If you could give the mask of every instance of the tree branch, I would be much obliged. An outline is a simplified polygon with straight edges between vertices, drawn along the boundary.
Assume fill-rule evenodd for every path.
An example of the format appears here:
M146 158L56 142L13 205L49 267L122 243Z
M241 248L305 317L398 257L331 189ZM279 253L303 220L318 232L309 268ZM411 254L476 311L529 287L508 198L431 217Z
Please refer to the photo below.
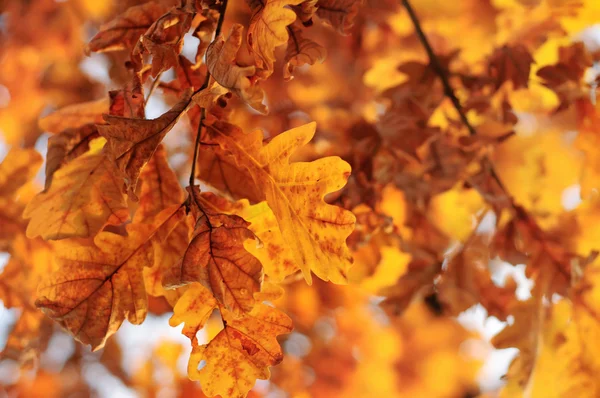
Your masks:
M462 122L472 136L477 135L477 131L469 121L460 102L453 89L447 76L447 72L441 64L421 26L421 24L413 8L408 0L402 0L403 5L407 11L415 29L417 35L421 43L425 49L432 67L442 83L445 95L450 99ZM502 182L493 165L489 158L484 157L484 166L488 168L490 175L496 182L500 188L510 201L512 207L516 209L513 199Z
M189 183L190 187L193 187L195 180L196 166L200 143L202 129L203 125L206 115L206 109L201 107L201 115L197 130L196 138L194 148L194 152L192 165L189 179ZM213 40L218 37L221 33L222 28L225 16L227 5L228 0L223 0L221 7L220 13L215 32ZM210 73L207 68L205 80L200 88L194 92L194 95L207 88L211 77Z

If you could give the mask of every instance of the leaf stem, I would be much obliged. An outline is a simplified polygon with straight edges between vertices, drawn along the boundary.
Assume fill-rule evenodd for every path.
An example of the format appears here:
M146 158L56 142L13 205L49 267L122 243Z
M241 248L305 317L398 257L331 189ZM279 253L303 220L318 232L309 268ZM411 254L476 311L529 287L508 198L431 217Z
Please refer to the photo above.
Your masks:
M206 109L201 107L201 115L197 130L196 138L194 146L194 151L193 160L190 173L189 182L190 187L193 187L195 180L196 166L200 144L201 134L203 123L206 117ZM215 31L213 40L220 36L225 16L228 0L223 0L221 7L219 18L217 24ZM208 87L211 75L207 68L205 80L200 88L194 92L193 96L194 95L200 92Z

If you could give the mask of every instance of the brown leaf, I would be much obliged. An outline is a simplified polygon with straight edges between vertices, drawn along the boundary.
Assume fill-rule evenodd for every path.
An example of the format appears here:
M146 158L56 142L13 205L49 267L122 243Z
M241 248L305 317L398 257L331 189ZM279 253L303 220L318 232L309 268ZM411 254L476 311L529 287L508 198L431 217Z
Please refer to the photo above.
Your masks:
M321 63L325 60L326 52L325 48L313 41L302 36L302 30L294 25L288 26L289 38L286 54L284 60L286 63L284 66L284 78L287 80L291 79L295 68L306 64L313 65L317 62Z
M135 199L135 191L140 171L150 159L158 146L168 132L172 129L179 119L191 107L191 92L188 90L176 105L164 114L157 118L152 120L135 119L108 115L104 115L104 119L109 124L98 126L100 135L106 138L108 151L118 167L127 177L125 183L128 194Z
M67 129L57 134L50 137L48 141L48 150L46 160L46 174L45 191L50 187L54 173L72 160L83 154L89 150L90 141L99 137L98 128L93 124L88 124L77 128L71 129Z
M249 105L260 113L266 114L267 110L266 106L262 104L264 93L262 89L257 85L254 76L256 73L256 66L239 66L236 62L236 56L242 42L242 34L243 26L239 24L234 24L231 29L228 37L226 40L221 36L215 39L208 48L206 57L208 69L211 74L219 84L236 94Z
M249 224L240 217L233 215L221 214L206 206L196 188L193 192L192 201L198 214L195 230L191 241L180 263L175 267L165 282L166 287L195 282L200 282L209 289L217 300L234 313L239 314L245 311L250 311L255 304L254 293L259 292L262 276L262 264L244 248L244 242L248 239L252 239L255 235L247 228Z
M168 7L160 2L151 1L146 3L128 8L124 13L118 16L111 21L101 26L99 31L86 46L86 53L115 51L133 48L139 39L152 25L155 21L168 11Z
M345 34L353 24L363 0L318 0L317 5L317 16L324 20L340 33Z
M531 65L535 62L529 51L524 45L506 46L496 49L489 59L488 72L491 77L495 79L495 89L498 90L503 83L507 81L512 81L514 89L524 88L528 87Z
M39 287L39 297L35 304L47 315L59 323L82 343L91 345L94 351L103 347L107 338L116 332L124 320L128 319L132 324L141 324L145 318L147 310L147 301L142 272L143 268L153 264L153 253L151 240L159 228L165 228L183 216L183 207L176 205L161 213L154 224L130 224L127 229L128 236L124 237L110 232L101 232L94 238L94 245L69 241L56 242L55 248L59 269Z

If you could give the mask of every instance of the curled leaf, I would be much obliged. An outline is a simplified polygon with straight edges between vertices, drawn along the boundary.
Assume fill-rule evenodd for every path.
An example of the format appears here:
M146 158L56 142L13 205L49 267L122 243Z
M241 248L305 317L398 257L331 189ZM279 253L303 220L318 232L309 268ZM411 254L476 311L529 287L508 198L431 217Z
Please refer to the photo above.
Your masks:
M241 98L249 105L259 112L265 114L267 113L267 108L262 103L264 96L263 90L258 86L253 78L256 72L256 66L239 66L236 62L236 56L242 42L242 33L243 29L242 25L234 24L231 29L228 37L226 40L221 36L215 39L208 48L206 57L208 69L211 74L219 84L238 95Z
M135 190L140 171L149 160L164 137L174 126L182 115L191 107L191 91L187 90L179 102L168 111L156 119L148 120L106 115L103 117L108 124L98 126L100 135L108 139L107 148L111 156L122 173L127 176L126 185L129 195L135 198Z
M106 24L102 25L99 32L95 35L86 47L86 53L116 51L126 49L133 49L136 43L146 30L150 28L155 21L168 11L168 7L158 2L153 1L128 8L125 12Z
M295 68L306 64L313 65L317 62L322 63L326 56L326 51L324 47L313 41L302 36L302 30L297 27L292 26L288 27L289 35L288 45L285 57L285 64L283 73L286 80L291 79Z
M252 15L248 32L248 42L252 51L255 56L257 66L265 71L266 76L270 75L273 71L273 65L275 61L275 48L288 42L288 31L287 27L294 22L296 18L296 13L288 6L300 4L303 0L251 0L249 3L252 10Z

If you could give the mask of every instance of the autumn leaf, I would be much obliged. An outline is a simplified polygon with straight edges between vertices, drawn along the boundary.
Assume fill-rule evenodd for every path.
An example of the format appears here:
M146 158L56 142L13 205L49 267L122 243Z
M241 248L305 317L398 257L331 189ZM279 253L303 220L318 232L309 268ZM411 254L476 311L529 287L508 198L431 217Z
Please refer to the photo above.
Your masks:
M108 112L109 108L109 101L106 97L95 101L70 105L60 109L39 120L39 125L42 130L54 133L59 133L68 128L76 128L88 124L103 123L102 114Z
M39 153L32 149L24 149L12 148L6 155L0 164L0 197L4 198L8 198L14 195L22 186L33 178L41 165L42 159Z
M203 206L212 209L217 212L236 215L242 218L250 224L248 228L262 244L258 246L254 240L247 240L243 246L260 261L267 276L271 282L281 282L286 277L294 273L298 270L291 248L283 238L274 214L265 201L252 205L247 200L243 199L236 202L232 202L211 193L203 193L201 197Z
M321 63L325 60L326 52L325 48L313 41L302 36L302 30L292 25L293 26L288 26L289 36L288 44L284 61L286 62L284 69L284 78L287 80L291 79L295 68L306 64L313 65L317 62Z
M167 287L194 282L199 282L209 289L216 299L229 310L236 314L249 311L253 308L255 302L254 293L260 291L260 285L262 277L262 264L244 248L244 242L255 237L248 228L248 223L238 216L219 213L210 208L204 207L198 191L194 190L192 200L196 207L199 214L191 241L181 261L171 272L164 282Z
M264 305L257 305L250 313L238 318L234 317L226 311L221 311L225 325L222 331L207 344L202 346L194 346L188 364L188 374L191 379L199 381L205 394L212 396L219 394L224 397L245 397L257 379L266 379L270 378L269 366L273 366L281 362L283 355L275 336L292 332L292 323L290 318L274 308ZM198 367L201 361L206 361L206 365L198 371Z
M230 152L240 166L246 168L256 184L261 187L265 194L264 198L276 217L282 235L294 254L296 265L301 269L306 280L311 283L311 270L320 278L343 284L346 280L346 272L351 263L351 257L344 241L353 229L355 218L351 213L336 206L329 205L322 200L324 196L343 187L350 172L349 165L337 157L327 157L309 163L303 162L290 163L289 158L293 153L312 139L316 128L314 123L307 124L285 132L277 136L266 145L262 146L262 134L259 130L247 135L224 124L216 123L210 127L212 137L224 149Z
M347 33L348 30L353 24L363 0L317 0L317 16L326 21L336 30L341 33Z
M27 237L32 238L39 236L48 239L61 239L75 237L92 237L107 224L121 224L129 219L129 211L121 190L121 184L118 178L119 173L103 150L104 139L97 139L90 144L90 151L78 157L54 173L52 183L49 189L36 195L28 204L23 214L24 218L30 219L27 229Z
M167 112L156 119L148 120L106 115L103 117L108 124L98 126L100 135L107 139L107 149L120 171L127 176L125 183L129 195L135 198L135 191L140 171L149 160L164 137L174 126L180 118L191 107L190 92L189 89L175 106Z
M300 4L302 0L248 0L252 13L250 24L248 31L248 42L255 56L257 67L265 71L265 78L273 72L273 65L275 61L275 48L286 43L289 37L287 27L294 22L296 18L296 13L288 6Z
M47 190L51 185L54 173L60 168L67 164L72 160L85 153L89 150L90 142L99 137L98 128L93 124L87 124L78 128L70 129L66 129L57 134L50 137L48 141L48 149L46 159L46 174L45 189Z
M183 216L183 207L176 205L168 208L157 216L155 224L130 224L127 229L128 235L124 237L110 232L100 232L94 239L94 244L81 243L66 241L57 242L54 247L59 267L57 271L39 287L36 305L50 317L58 322L80 342L91 345L94 351L102 348L107 338L116 332L126 318L133 324L140 324L145 318L147 310L147 301L142 272L144 267L153 265L153 249L151 240L159 228L165 228Z
M249 105L260 113L267 114L267 108L263 103L264 93L261 88L257 85L254 77L256 73L256 66L239 66L236 62L236 57L242 42L242 25L234 24L231 29L228 37L226 40L222 37L216 38L207 49L206 57L208 70L217 82L224 87L236 94Z
M521 45L517 45L512 47L506 46L495 50L489 60L489 73L491 77L496 79L495 89L497 90L505 81L511 81L515 90L528 85L531 66L534 61L527 48Z
M178 301L173 310L173 314L169 321L170 326L175 327L184 322L182 333L189 338L195 347L198 343L196 336L198 332L205 326L207 320L216 308L218 304L211 292L199 283L192 284Z
M100 27L100 31L95 35L86 47L86 51L88 54L92 52L102 52L115 51L127 49L133 49L135 44L148 28L159 18L168 11L168 7L160 2L153 1L128 8L124 13L118 16L111 21Z
M152 223L159 213L170 206L183 203L184 199L184 192L180 185L176 175L168 164L166 150L160 144L153 156L141 173L140 180L139 204L133 218L133 223ZM176 290L164 290L162 280L166 272L178 262L183 255L188 245L190 228L189 223L184 219L177 224L172 230L168 230L158 239L153 240L154 252L154 262L152 266L145 267L143 271L146 290L151 296L164 296L169 303L174 305L181 293Z

